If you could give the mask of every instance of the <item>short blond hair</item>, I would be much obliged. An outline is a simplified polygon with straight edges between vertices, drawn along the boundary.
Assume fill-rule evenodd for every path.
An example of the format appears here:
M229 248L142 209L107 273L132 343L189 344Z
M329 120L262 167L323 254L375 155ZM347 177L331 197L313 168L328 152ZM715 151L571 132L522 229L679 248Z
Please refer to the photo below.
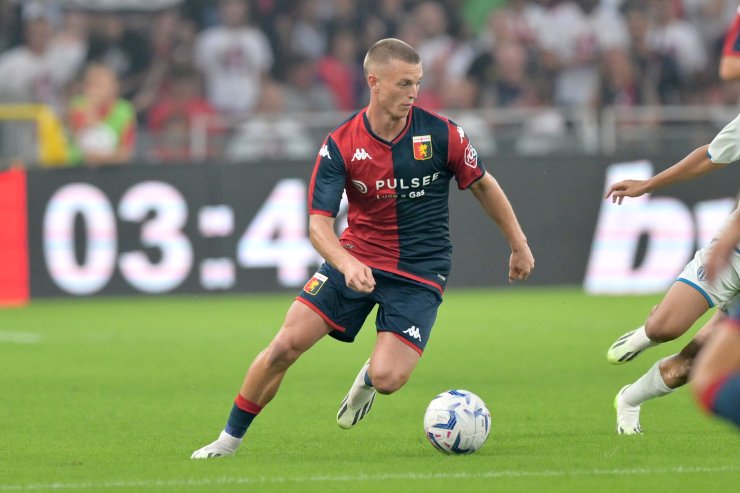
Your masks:
M421 64L421 58L415 49L403 41L395 38L387 38L378 41L369 49L365 57L363 65L365 76L369 75L371 65L381 65L386 64L394 60L398 60L412 64Z

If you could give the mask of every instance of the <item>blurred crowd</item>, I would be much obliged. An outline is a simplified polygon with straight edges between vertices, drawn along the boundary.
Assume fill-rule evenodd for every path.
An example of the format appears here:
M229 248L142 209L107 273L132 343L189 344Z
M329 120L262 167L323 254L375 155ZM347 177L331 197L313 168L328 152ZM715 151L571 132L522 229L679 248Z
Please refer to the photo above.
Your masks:
M200 155L252 159L311 156L316 150L315 139L292 113L336 111L348 114L367 102L361 59L370 45L383 37L398 37L416 47L422 57L425 75L418 103L434 111L501 108L582 107L736 103L737 87L720 83L716 74L722 40L737 10L737 0L272 0L169 1L162 9L112 11L85 9L85 2L0 0L0 104L38 103L50 106L63 124L68 139L67 162L92 164L125 163L136 157L155 162L187 161L192 158L194 126L207 133Z

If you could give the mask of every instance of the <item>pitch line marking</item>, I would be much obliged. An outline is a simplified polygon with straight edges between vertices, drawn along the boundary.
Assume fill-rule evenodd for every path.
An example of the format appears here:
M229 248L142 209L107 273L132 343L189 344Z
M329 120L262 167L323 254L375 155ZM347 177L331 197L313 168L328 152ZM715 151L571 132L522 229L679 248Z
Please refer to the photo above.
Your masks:
M40 342L41 338L40 334L25 332L20 332L0 331L0 343L10 343L31 344Z
M679 466L678 467L662 468L603 469L559 471L554 470L534 471L522 471L510 470L475 473L414 473L339 475L326 475L283 477L277 476L269 477L265 476L204 479L116 481L98 482L20 484L0 484L0 491L26 491L131 488L158 488L169 487L173 488L228 485L255 484L277 484L281 483L324 482L331 483L372 481L470 479L557 477L613 476L663 474L691 474L695 473L712 474L724 472L740 472L740 466L699 467Z

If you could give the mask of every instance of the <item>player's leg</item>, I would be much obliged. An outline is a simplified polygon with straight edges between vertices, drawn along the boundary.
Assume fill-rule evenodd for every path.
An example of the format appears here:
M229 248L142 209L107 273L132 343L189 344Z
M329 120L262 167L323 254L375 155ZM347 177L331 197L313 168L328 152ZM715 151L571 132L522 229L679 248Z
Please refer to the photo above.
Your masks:
M617 419L616 433L629 435L643 433L639 422L641 406L647 400L669 394L687 382L690 369L694 360L702 346L712 333L724 316L721 311L717 311L709 321L704 325L690 342L678 353L659 360L644 374L633 383L625 386L619 391L614 401Z
M397 391L407 383L421 356L419 349L408 344L404 339L400 338L393 332L378 332L376 344L371 357L368 374L373 386L380 394L389 395Z
M442 300L441 293L433 288L408 280L401 279L381 272L375 273L376 282L375 297L379 305L376 322L378 333L376 344L371 357L360 371L340 406L337 416L337 422L341 428L350 428L364 418L372 407L376 393L390 394L401 388L406 382L415 368L429 338L439 305Z
M676 389L686 384L689 380L690 373L696 357L717 328L726 317L725 313L718 309L706 324L701 328L687 345L678 353L663 359L659 367L661 377L666 386L672 389Z
M341 404L337 416L337 424L343 428L350 428L354 426L368 414L373 405L376 393L388 395L398 390L406 383L417 364L421 355L419 351L410 347L406 342L402 342L394 332L379 332L374 350L370 358L363 366Z
M247 430L256 416L274 397L289 367L307 350L332 329L324 319L306 305L295 301L288 311L283 325L271 342L254 360L249 368L233 405L225 427L216 441L194 452L191 457L197 459L218 457L232 455L240 445Z
M684 334L711 306L706 293L696 286L678 280L669 289L661 302L653 308L644 325L623 335L614 342L607 352L607 360L613 364L622 364L632 360L645 350L660 343L670 341Z
M692 375L692 386L695 397L700 404L707 410L730 421L740 428L740 322L735 319L728 319L719 326L715 334L707 343L705 348L697 359Z

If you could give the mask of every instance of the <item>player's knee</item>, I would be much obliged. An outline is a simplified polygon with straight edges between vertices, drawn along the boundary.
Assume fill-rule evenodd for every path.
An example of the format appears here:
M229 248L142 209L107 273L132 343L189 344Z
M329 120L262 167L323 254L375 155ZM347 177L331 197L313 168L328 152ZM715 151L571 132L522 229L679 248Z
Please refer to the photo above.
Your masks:
M670 315L660 311L653 311L645 324L645 334L653 341L662 343L673 340L681 336L687 329L680 321L673 319Z
M392 371L379 371L370 373L373 386L378 393L386 395L394 393L402 387L408 380L408 375L397 372L390 370Z
M301 352L287 342L275 338L264 352L264 358L267 365L271 368L281 370L287 369L290 366L297 360L301 353Z

